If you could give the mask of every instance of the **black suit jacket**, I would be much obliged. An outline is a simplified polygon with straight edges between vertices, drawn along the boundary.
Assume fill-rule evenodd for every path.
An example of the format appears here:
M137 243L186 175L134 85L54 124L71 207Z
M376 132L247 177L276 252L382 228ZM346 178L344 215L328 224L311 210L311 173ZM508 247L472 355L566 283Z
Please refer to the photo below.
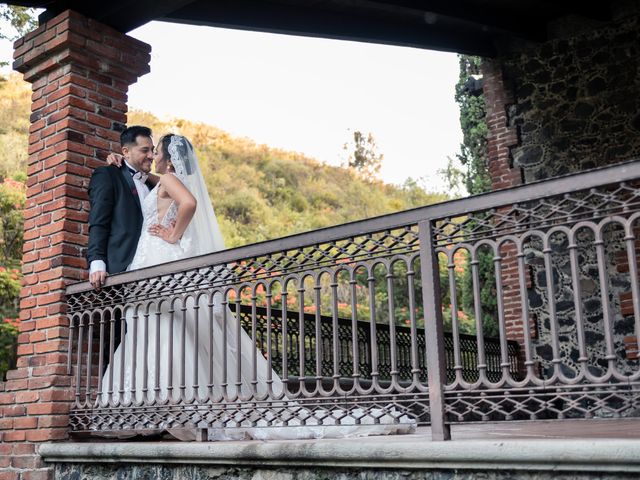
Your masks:
M108 274L113 274L124 271L131 262L135 253L141 230L143 219L141 209L140 199L132 177L126 167L104 166L96 169L92 175L89 187L90 212L89 219L89 243L87 253L87 259L89 264L94 260L105 260Z

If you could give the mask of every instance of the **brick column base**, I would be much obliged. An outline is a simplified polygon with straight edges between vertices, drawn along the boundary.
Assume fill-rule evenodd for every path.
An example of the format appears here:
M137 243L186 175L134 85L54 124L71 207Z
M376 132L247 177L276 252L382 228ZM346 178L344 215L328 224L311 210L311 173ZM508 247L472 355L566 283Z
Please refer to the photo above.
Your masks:
M0 385L0 479L36 479L51 478L51 471L43 465L36 452L37 442L64 440L68 437L68 412L74 398L73 377L67 375L67 358L68 320L65 314L65 285L86 278L85 250L88 232L88 199L86 190L93 168L101 164L107 152L119 150L119 134L126 122L128 87L149 70L150 46L72 11L66 11L16 42L13 65L33 87L29 151L23 266L24 282L21 294L20 328L17 369L9 372L5 383Z

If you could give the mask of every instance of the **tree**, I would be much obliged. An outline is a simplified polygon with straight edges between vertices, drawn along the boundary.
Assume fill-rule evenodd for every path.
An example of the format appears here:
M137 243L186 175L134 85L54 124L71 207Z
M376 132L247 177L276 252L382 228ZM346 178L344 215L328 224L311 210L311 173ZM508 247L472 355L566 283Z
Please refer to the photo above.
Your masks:
M10 27L10 31L6 31L0 30L0 39L14 40L24 35L37 27L37 20L35 10L31 8L4 4L0 4L0 20L8 23Z
M31 8L4 4L0 4L0 40L14 40L24 35L37 27L37 20L35 10ZM8 65L8 61L0 61L0 67Z
M5 380L6 371L15 368L15 365L17 353L17 339L19 332L17 320L8 318L4 319L0 318L0 382Z
M22 211L25 201L24 185L19 182L6 181L0 185L0 349L0 381L4 380L6 372L15 366L18 330L17 322L18 308L18 298L20 290L20 272L18 268L21 264L23 235L23 226ZM26 34L37 26L35 11L30 8L0 4L0 40L14 40ZM16 151L19 157L25 157L26 151L26 142L20 141L24 135L20 135L16 128L0 129L0 153L4 150L12 151L17 169L22 170L24 158L16 158ZM13 107L15 102L2 103L4 115L14 114ZM0 182L7 173L20 173L11 170L0 165ZM0 61L0 68L8 65L9 61ZM13 117L16 124L20 122L20 115ZM7 80L0 77L0 83Z
M373 135L369 133L365 136L361 131L353 131L353 143L346 143L343 148L346 151L350 151L347 161L347 166L357 172L366 181L371 182L375 180L380 170L384 156L383 154L378 153L378 149Z
M26 188L23 182L6 179L0 186L0 267L12 268L16 268L20 266L22 257L23 235L23 216L22 211L25 205L26 199Z
M4 178L12 178L16 180L26 180L28 149L28 137L30 124L29 120L31 101L31 89L29 84L22 81L19 74L13 73L4 78L0 75L0 185Z
M459 80L455 88L455 99L460 107L460 122L463 135L463 142L461 146L461 153L456 156L463 166L462 174L467 191L472 195L485 192L491 190L491 183L488 169L487 142L488 129L485 118L486 114L484 97L480 91L469 88L470 83L474 83L475 77L480 74L481 57L459 55L460 71Z
M463 137L461 153L456 156L463 168L458 170L451 160L444 174L453 189L463 182L469 194L478 194L491 190L491 182L488 166L486 110L484 97L481 90L477 88L477 77L480 73L482 58L473 56L459 55L460 73L455 92L455 99L460 107L460 121ZM482 306L482 319L484 334L492 336L498 335L495 267L493 261L493 253L485 249L479 249L477 256L480 285L480 302ZM470 316L474 316L474 301L471 265L467 261L462 275L460 299L463 310Z
M465 195L465 192L468 193L467 189L465 172L461 167L459 160L459 158L455 159L447 156L447 166L443 169L438 169L438 174L443 178L449 189L449 194L454 197L458 198Z
M18 302L21 284L21 274L19 268L21 264L23 239L23 221L22 212L25 202L25 185L19 181L5 180L0 186L0 381L2 381L6 372L15 366L18 330Z

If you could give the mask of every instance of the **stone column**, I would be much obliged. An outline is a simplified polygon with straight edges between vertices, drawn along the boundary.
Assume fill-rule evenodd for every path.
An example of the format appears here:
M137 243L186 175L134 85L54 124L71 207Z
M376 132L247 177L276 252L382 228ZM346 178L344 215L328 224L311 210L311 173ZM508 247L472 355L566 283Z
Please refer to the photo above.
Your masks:
M88 204L87 187L93 168L104 163L106 153L119 149L119 134L126 124L128 87L149 70L150 46L73 11L66 11L16 42L13 65L33 87L29 150L23 267L24 278L20 307L20 330L17 369L8 373L7 381L0 385L0 479L49 478L51 474L35 454L37 442L64 440L68 435L68 413L73 397L72 377L67 375L67 354L68 320L65 314L65 286L86 279L86 262L84 256L88 235Z

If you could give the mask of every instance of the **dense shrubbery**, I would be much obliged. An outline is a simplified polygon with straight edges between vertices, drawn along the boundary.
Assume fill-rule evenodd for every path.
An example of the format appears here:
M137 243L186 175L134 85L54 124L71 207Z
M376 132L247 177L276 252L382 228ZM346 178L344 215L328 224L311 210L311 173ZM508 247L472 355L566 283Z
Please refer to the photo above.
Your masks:
M18 304L17 300L20 290L20 280L21 276L18 269L14 269L8 270L4 267L0 267L0 318L14 318L17 316Z
M4 380L7 371L15 367L17 345L18 327L18 319L6 319L0 319L0 381Z
M0 267L0 382L4 377L6 371L14 366L16 351L16 342L18 334L18 298L20 290L20 273L18 269L14 269L8 270L4 267Z
M0 78L0 182L5 178L17 178L25 180L26 176L26 170L31 91L29 84L20 81L18 75L12 75L6 79Z
M460 55L460 72L459 81L456 87L456 101L460 107L460 121L463 134L463 142L461 146L461 152L457 157L464 167L457 178L461 178L468 193L472 195L478 194L491 190L491 180L489 175L487 142L488 128L486 122L485 96L476 92L470 92L464 87L472 75L480 75L482 58L472 56ZM497 304L495 282L495 268L493 260L493 253L481 248L478 252L478 269L480 284L480 302L482 306L482 318L483 330L486 335L494 336L498 335L497 312ZM472 274L469 262L465 262L461 275L460 290L460 299L461 308L467 316L474 318L474 304Z
M15 361L15 346L18 333L17 323L21 273L19 268L21 263L23 238L23 226L22 211L25 201L25 188L22 182L10 180L5 180L0 186L0 381L4 376L7 370L12 367Z
M162 121L150 113L134 111L130 114L130 123L149 125L158 136L166 132L180 133L190 138L196 147L203 173L228 247L233 247L401 210L445 200L445 195L428 193L411 181L402 186L389 185L365 178L354 169L329 166L300 154L258 145L249 139L233 137L222 130L207 125L181 120Z
M25 195L26 189L23 182L9 179L5 179L0 185L0 266L7 268L18 268L21 263L22 255L23 233L23 216L22 211L24 207L26 198Z
M16 354L16 345L18 333L18 321L15 308L8 316L0 315L0 381L2 381L7 371L15 366ZM0 306L10 307L16 303L20 288L20 284L18 271L14 270L9 275L5 275L5 272L0 271Z

